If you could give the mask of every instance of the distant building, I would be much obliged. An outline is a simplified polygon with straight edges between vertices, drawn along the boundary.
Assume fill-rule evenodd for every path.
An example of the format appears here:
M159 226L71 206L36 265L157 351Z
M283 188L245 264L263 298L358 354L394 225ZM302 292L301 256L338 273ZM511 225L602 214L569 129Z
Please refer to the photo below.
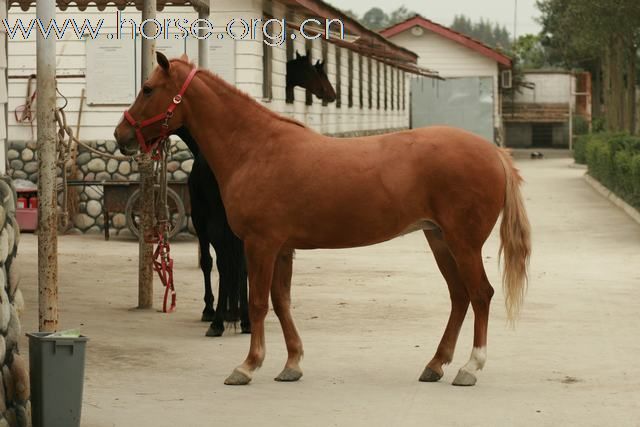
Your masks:
M591 121L591 82L589 73L575 74L569 71L555 71L524 71L523 79L529 87L521 87L514 91L512 96L506 96L504 100L503 117L505 124L507 147L562 148L569 148L573 130L572 116L582 117L587 126Z
M481 135L491 141L498 140L502 126L500 88L502 71L512 69L512 60L508 56L472 38L417 15L408 20L381 31L382 35L388 38L394 43L417 53L419 66L436 70L445 81L422 81L414 79L412 86L413 127L444 124L463 128Z

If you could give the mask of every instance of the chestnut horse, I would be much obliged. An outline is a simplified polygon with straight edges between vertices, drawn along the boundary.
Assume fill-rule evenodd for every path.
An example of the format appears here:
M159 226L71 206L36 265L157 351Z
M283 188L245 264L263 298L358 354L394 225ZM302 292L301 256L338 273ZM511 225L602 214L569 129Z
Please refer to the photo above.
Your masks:
M530 228L519 187L521 179L508 154L480 137L464 131L445 127L424 128L371 137L338 139L324 136L296 121L274 113L208 71L193 69L193 65L182 59L170 60L158 53L158 65L114 133L121 151L129 154L153 144L168 133L184 125L194 137L218 181L232 231L244 241L249 276L251 335L249 354L224 382L233 385L248 384L265 358L264 322L271 299L285 337L288 356L285 367L275 380L295 381L302 377L300 363L304 350L290 311L290 290L294 249L343 248L378 244L408 232L423 230L448 286L451 298L451 315L437 350L422 373L420 381L438 381L443 375L443 366L451 362L459 332L470 303L474 312L474 339L470 360L459 370L454 385L473 385L486 360L487 331L490 301L494 292L485 274L481 250L502 212L500 253L504 256L503 286L509 319L515 320L524 297L530 248Z

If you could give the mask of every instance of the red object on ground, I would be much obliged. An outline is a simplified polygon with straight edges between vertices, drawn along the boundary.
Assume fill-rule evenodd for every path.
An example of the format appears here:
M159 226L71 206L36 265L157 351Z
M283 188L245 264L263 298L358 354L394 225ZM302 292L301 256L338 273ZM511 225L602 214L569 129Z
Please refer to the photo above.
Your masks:
M17 189L18 196L17 200L16 219L21 231L34 231L37 229L38 221L38 206L37 191L34 189L25 189L23 190Z

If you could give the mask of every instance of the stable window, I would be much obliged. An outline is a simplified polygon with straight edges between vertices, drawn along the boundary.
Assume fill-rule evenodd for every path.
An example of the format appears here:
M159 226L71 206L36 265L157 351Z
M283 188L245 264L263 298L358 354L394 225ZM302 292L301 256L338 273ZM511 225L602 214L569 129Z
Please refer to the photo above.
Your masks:
M388 68L386 64L383 64L384 70L384 106L385 112L388 108L388 76L387 71L388 73Z
M263 100L268 101L272 100L273 96L273 84L272 80L273 74L273 47L268 45L267 43L262 43L263 53L263 75L262 96ZM270 16L265 14L264 19L265 21L272 18Z
M396 86L398 89L398 97L396 100L396 105L398 106L398 110L400 110L400 102L401 100L400 95L402 92L400 84L400 77L402 76L402 72L398 67L398 71L396 75L398 78L398 83Z
M326 40L322 40L322 46L321 44L322 52L322 61L325 73L328 75L327 62L328 64L328 44ZM326 97L323 97L322 104L324 106L328 106L329 102L327 101Z
M353 57L353 51L349 50L348 53L348 107L351 108L353 107L353 86L354 82Z
M372 59L370 56L368 59L368 105L369 109L373 109L373 74Z
M406 110L406 73L404 70L402 73L402 110Z
M391 110L393 111L395 108L395 68L391 66L390 72L391 70L391 91L390 100Z
M287 37L285 42L286 56L286 60L287 62L291 61L295 59L295 50L294 41L291 37ZM286 96L286 103L291 104L295 103L295 90L290 90L292 91L287 91ZM289 10L288 14L288 21L293 23L293 14Z
M380 83L381 78L380 73L381 75L380 68L380 62L376 60L376 87L377 109L380 110L381 106L381 87Z
M364 87L363 80L364 76L363 67L363 57L360 53L358 56L359 79L359 106L361 110L364 106Z
M335 87L336 93L336 107L341 109L342 103L342 97L341 99L342 91L342 85L341 87L342 79L342 56L340 47L336 46L335 48L336 56L336 89Z
M312 54L313 49L312 40L308 39L305 40L305 45L306 53L308 60L312 65L313 63L313 58ZM305 102L307 106L313 105L313 94L311 90L310 89L306 89L305 98L306 96Z

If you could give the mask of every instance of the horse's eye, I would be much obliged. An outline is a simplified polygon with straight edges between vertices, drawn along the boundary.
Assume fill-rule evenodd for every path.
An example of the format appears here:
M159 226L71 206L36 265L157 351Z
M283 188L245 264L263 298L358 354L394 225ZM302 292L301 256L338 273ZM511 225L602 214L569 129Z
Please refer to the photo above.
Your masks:
M152 93L153 89L151 87L147 86L143 86L143 94L146 95L150 95Z

